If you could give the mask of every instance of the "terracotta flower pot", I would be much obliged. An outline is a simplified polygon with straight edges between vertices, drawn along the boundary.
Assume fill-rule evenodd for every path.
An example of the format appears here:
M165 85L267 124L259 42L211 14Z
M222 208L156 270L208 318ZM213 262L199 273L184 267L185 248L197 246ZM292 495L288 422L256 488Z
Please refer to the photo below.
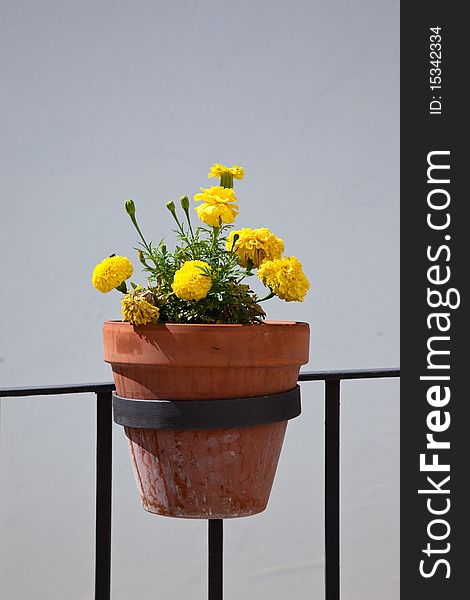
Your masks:
M306 323L284 322L270 322L254 325L203 325L163 324L134 327L128 323L108 321L103 326L104 359L112 365L117 394L122 397L145 400L210 400L253 397L281 393L295 388L300 367L308 361L309 327ZM262 512L267 505L287 425L285 421L236 428L188 430L125 428L137 483L143 507L150 512L168 516L191 518L226 518L247 516Z

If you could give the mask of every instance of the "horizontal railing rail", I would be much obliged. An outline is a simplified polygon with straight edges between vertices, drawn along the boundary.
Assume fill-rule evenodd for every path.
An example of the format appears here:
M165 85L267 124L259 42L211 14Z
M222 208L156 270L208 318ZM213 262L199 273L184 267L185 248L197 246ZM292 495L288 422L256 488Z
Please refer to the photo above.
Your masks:
M112 392L115 388L114 382L105 382L101 383L79 384L56 385L46 386L20 387L0 388L0 397L16 397L39 396L59 395L70 394Z
M113 382L99 383L25 387L0 388L0 398L61 395L85 393L95 393L97 402L96 437L96 515L95 538L95 600L111 600L111 517L112 495L112 392L116 389ZM340 600L340 415L341 381L401 377L399 368L311 371L300 372L298 382L324 381L325 385L325 593L325 600ZM208 600L223 600L223 521L218 519L208 521Z

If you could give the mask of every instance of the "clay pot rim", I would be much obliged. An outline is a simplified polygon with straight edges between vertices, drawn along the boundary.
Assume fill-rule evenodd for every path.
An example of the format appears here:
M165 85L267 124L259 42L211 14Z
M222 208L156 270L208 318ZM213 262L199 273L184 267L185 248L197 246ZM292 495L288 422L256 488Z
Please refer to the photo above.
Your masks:
M144 325L135 326L127 322L119 320L106 320L103 324L118 324L126 327L140 330L142 329L165 328L170 327L181 328L185 327L196 328L249 328L268 325L271 326L288 326L309 325L307 322L295 321L270 320L252 324L233 324L217 323L213 324L201 323L155 323Z
M162 367L194 368L279 367L297 367L308 362L308 342L310 329L308 323L289 321L269 321L262 324L178 324L164 323L135 326L127 322L117 321L104 321L103 328L104 360L114 365L134 364L140 366L148 365Z

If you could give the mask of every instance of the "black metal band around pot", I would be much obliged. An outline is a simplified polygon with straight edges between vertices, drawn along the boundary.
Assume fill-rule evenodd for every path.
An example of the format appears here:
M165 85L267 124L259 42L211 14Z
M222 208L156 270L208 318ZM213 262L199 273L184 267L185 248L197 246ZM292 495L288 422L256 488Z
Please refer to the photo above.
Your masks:
M267 396L214 400L180 400L176 401L162 400L146 400L123 398L114 393L113 398L114 420L117 424L130 427L148 429L192 429L196 430L245 427L289 420L296 417L301 413L300 390L298 384L293 390Z

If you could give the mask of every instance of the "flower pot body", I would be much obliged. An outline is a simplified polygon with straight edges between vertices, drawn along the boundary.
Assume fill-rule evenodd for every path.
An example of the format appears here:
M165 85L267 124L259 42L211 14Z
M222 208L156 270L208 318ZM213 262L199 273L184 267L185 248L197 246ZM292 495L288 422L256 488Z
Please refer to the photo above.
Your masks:
M306 323L284 322L270 322L254 325L208 325L162 324L134 327L128 323L108 321L103 326L104 359L112 365L117 394L126 398L150 400L211 400L263 396L287 391L296 387L300 366L308 361L309 327ZM147 511L161 515L186 518L221 519L253 515L263 511L267 505L288 421L236 428L188 430L146 429L125 427L136 480L143 506Z

